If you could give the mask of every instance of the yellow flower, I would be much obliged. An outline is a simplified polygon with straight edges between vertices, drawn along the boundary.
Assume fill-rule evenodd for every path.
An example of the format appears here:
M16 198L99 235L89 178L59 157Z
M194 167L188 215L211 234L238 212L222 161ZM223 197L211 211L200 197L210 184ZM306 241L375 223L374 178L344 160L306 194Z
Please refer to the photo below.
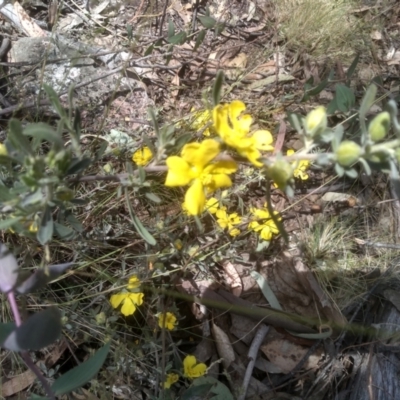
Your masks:
M236 213L228 214L225 209L219 209L216 213L217 221L218 225L223 229L228 228L228 232L232 237L236 236L240 234L240 230L233 226L237 225L241 223L241 217Z
M175 327L177 323L177 321L176 316L172 313L170 312L166 312L168 313L160 313L158 317L158 324L160 328L164 328L164 327L169 330L173 330Z
M167 158L166 162L168 169L165 185L171 187L190 185L185 195L184 205L189 215L199 215L203 211L206 201L206 193L211 193L220 188L225 187L230 187L232 182L228 174L234 173L237 169L236 163L231 161L223 161L211 162L219 154L220 146L218 142L212 139L207 139L200 143L191 143L184 146L181 153L181 157L177 156L172 156Z
M133 315L136 310L136 306L140 306L143 302L144 293L138 293L122 292L124 293L119 293L111 296L110 301L113 308L118 308L121 303L122 303L121 313L126 316Z
M169 373L168 375L167 373L166 379L164 383L164 387L165 389L169 389L170 388L172 384L176 383L179 379L179 375L174 373Z
M218 211L219 205L219 200L214 197L212 197L208 199L205 205L206 210L212 214L214 214Z
M191 355L187 355L183 361L184 372L184 376L191 379L196 378L202 376L206 373L207 367L204 363L197 363L195 356Z
M146 146L138 150L133 154L132 159L138 166L144 166L148 164L152 158L153 156L151 149Z
M134 275L130 278L129 279L127 288L130 289L136 289L140 286L140 282L139 278L135 275Z
M208 110L200 110L196 111L193 107L190 112L194 112L192 116L193 120L191 124L192 128L196 130L197 131L204 129L204 128L211 120L212 116L210 111ZM210 129L206 128L203 132L203 135L207 137L211 135Z
M310 162L306 160L302 160L295 162L292 164L295 168L293 174L295 178L298 178L302 180L306 180L310 177L309 176L306 172L310 164ZM295 153L293 149L289 149L286 154L289 156L293 155Z
M260 150L265 151L272 151L274 146L271 146L273 139L271 133L266 130L258 130L249 136L250 128L253 121L252 117L248 114L241 114L246 108L244 103L238 100L236 100L228 104L216 106L213 111L213 119L214 127L216 131L226 144L232 147L242 156L247 158L254 166L261 167L263 164L257 160L262 156Z
M261 239L268 241L272 239L273 235L279 233L279 231L274 221L273 221L269 212L266 208L265 204L263 209L258 209L251 206L250 211L257 220L251 221L249 225L248 224L248 229L252 230L260 235ZM275 212L273 213L276 215L279 213ZM278 217L279 221L282 217ZM263 221L257 221L261 219Z

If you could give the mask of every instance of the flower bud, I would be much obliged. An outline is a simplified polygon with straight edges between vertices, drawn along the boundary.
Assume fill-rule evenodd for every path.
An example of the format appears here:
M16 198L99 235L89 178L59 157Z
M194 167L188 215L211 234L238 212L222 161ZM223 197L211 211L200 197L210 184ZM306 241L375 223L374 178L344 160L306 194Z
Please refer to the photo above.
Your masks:
M384 111L375 116L369 125L368 130L371 139L375 142L379 141L383 139L384 139L388 132L390 127L390 114L386 111Z
M3 143L0 143L0 155L2 155L7 156L8 154L6 147Z
M267 172L270 179L272 179L278 186L281 190L285 190L286 187L290 180L293 179L293 168L290 163L284 160L277 160L272 166L268 168Z
M352 141L346 140L341 143L336 151L336 157L337 161L341 166L345 167L349 167L358 160L362 152L361 147L356 143Z
M304 126L305 131L308 135L313 137L318 135L322 133L327 127L327 116L325 107L320 106L308 113L305 119Z

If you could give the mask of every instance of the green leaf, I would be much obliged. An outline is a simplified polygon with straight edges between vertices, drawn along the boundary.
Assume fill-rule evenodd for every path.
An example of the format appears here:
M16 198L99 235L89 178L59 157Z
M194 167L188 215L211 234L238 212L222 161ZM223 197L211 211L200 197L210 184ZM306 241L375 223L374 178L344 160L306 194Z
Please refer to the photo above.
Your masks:
M32 315L11 333L4 342L3 346L8 349L14 351L26 351L31 350L36 351L48 346L57 340L61 334L62 327L61 322L61 312L55 307L50 307L40 312Z
M82 172L92 164L92 160L88 158L84 158L80 159L73 159L70 164L66 173L68 175L78 174Z
M64 143L61 137L56 133L52 127L47 124L43 123L34 123L32 124L28 124L25 128L23 133L28 136L39 139L44 140L50 143L53 143L58 150L64 147Z
M154 46L155 48L154 44L153 44L149 46L146 50L144 54L145 57L149 55L151 55L154 50Z
M14 322L11 322L7 323L0 323L0 345L1 347L3 343L16 327L15 323Z
M158 196L155 194L150 192L146 192L145 195L149 200L153 202L158 204L162 202L162 201L159 196Z
M80 138L81 134L81 114L79 108L75 107L75 112L73 124L73 130L74 131L70 132L71 137L75 139L76 143L79 143Z
M53 235L54 225L50 208L49 206L46 206L45 210L43 213L38 232L37 233L37 238L39 242L43 245L50 241Z
M0 221L0 230L4 230L9 228L16 224L18 222L23 218L21 217L16 217L12 218Z
M168 26L168 33L167 37L170 38L174 36L175 34L175 26L172 20L173 19L169 19Z
M212 95L213 99L213 105L214 107L218 105L220 103L222 86L224 81L224 74L222 70L218 70L215 81L213 87Z
M374 103L377 91L377 86L373 84L371 85L370 85L365 94L362 100L359 111L359 115L360 125L362 130L362 134L366 136L368 134L366 124L366 120L365 122L366 115L370 108L373 104Z
M347 74L347 78L349 84L351 79L351 78L353 75L358 64L360 56L360 54L357 54L351 65L348 70L346 76Z
M33 155L32 147L28 139L24 136L21 122L19 120L12 118L9 122L9 126L8 139L14 148L21 151L27 155Z
M177 45L181 45L186 42L187 35L185 31L182 31L177 34L171 37L168 37L167 41L172 44Z
M60 102L59 97L55 91L52 87L46 84L43 84L43 88L47 94L50 102L56 110L60 117L63 118L67 119L67 115L65 111Z
M66 226L56 222L54 224L54 228L55 232L60 238L61 239L65 240L69 240L73 239L75 235L75 231L69 227Z
M70 370L55 381L51 387L52 391L58 396L61 396L81 387L90 380L97 374L104 363L108 354L110 347L110 343L108 343L101 348L91 357L89 359L78 366Z
M347 112L348 111L354 106L355 102L355 97L353 92L350 88L345 85L341 84L337 84L336 87L336 100L338 109L343 112Z
M159 141L160 139L160 134L159 127L155 112L153 108L151 106L148 110L148 114L153 124L153 126L155 130L156 135Z
M271 288L265 278L260 274L256 271L252 271L250 274L255 281L256 281L262 292L265 298L268 302L271 308L277 309L278 310L283 310L279 302Z
M214 28L214 27L217 23L217 21L213 18L209 16L205 16L199 15L198 17L201 23L205 28L210 29Z
M194 45L193 51L196 51L203 42L206 34L206 30L201 30L198 34L196 38L195 47Z
M225 27L225 23L220 23L222 22L218 23L215 27L214 33L215 37L217 37L224 31Z
M148 231L143 225L139 219L135 214L131 203L129 197L129 192L125 189L125 194L127 206L130 214L132 224L133 224L136 230L139 234L147 243L151 245L155 245L157 243L155 239Z

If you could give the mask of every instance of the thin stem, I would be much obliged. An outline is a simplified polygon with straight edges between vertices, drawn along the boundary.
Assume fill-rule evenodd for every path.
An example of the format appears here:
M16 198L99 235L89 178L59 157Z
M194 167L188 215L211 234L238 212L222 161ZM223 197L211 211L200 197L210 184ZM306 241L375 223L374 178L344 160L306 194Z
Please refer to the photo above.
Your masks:
M21 317L16 301L15 295L13 291L10 291L7 295L14 318L16 326L18 327L20 326L22 322Z

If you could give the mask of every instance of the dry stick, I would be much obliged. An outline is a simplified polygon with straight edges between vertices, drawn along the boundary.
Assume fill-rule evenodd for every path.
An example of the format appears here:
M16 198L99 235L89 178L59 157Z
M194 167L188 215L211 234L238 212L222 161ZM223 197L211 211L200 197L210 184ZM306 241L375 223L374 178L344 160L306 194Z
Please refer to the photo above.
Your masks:
M250 381L259 349L267 333L268 333L269 328L266 324L261 324L258 328L254 338L248 352L248 357L249 361L243 381L242 387L240 391L240 395L238 396L238 400L245 400L247 391Z

